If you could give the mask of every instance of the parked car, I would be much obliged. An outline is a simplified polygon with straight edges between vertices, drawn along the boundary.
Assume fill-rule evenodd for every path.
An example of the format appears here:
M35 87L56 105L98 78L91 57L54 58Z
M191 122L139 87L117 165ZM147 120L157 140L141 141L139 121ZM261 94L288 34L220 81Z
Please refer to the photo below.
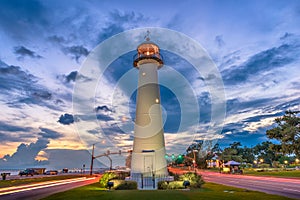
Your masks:
M44 173L47 175L57 175L58 173L58 171L56 170L49 170Z
M36 172L32 169L26 169L24 170L19 172L20 177L21 176L25 175L28 176L28 175L33 176L35 173Z

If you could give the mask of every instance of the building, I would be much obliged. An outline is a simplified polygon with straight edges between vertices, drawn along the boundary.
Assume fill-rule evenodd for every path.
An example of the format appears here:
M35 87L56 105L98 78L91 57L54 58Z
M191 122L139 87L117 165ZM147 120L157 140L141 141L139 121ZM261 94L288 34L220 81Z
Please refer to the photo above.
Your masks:
M160 94L158 82L158 70L163 66L163 62L158 45L150 41L149 37L147 37L146 41L140 44L137 48L137 54L134 60L134 65L139 71L136 109L136 114L134 132L134 137L131 166L131 178L137 181L140 189L146 187L147 182L149 182L149 187L154 186L156 189L156 181L161 178L168 176L167 167L167 163L165 157L166 152L165 149L164 133L162 121L162 114L160 104Z

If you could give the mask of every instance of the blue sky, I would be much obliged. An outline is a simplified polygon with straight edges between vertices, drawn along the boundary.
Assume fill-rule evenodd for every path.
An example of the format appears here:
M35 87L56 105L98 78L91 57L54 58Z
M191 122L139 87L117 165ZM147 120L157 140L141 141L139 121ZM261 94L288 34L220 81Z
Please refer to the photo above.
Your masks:
M300 52L300 1L162 1L107 1L53 0L49 1L27 0L1 0L0 5L0 102L1 115L0 120L0 165L4 168L16 165L21 166L43 165L55 168L71 165L64 160L74 160L72 167L81 167L83 163L89 163L89 151L92 143L96 143L97 154L110 149L129 149L132 143L132 129L118 125L126 121L131 122L134 118L135 93L127 94L124 85L118 85L125 73L136 74L136 78L131 80L133 85L137 83L137 70L132 69L132 57L135 52L129 52L119 57L108 67L100 81L90 105L90 116L80 115L73 110L74 106L72 98L77 82L90 82L92 78L84 74L80 73L90 53L102 42L116 34L138 28L150 27L165 28L182 33L201 45L215 64L222 78L226 103L226 115L223 128L218 141L222 147L239 140L243 145L251 146L266 140L265 131L274 125L274 118L283 114L286 109L299 110L300 94L299 64ZM200 118L196 124L187 124L183 129L179 129L180 119L184 105L180 105L180 96L166 85L161 87L161 96L165 122L165 132L168 153L180 152L179 144L190 145L192 135L191 128L200 127L199 133L205 134L211 121L211 95L202 74L197 74L190 63L172 52L162 51L166 66L159 71L162 82L170 71L174 70L187 80L195 95ZM178 80L173 86L183 87L183 91L189 91ZM61 154L69 155L64 158ZM81 133L84 126L85 133ZM125 157L118 157L119 161ZM172 82L172 77L167 78ZM106 164L106 160L101 161Z

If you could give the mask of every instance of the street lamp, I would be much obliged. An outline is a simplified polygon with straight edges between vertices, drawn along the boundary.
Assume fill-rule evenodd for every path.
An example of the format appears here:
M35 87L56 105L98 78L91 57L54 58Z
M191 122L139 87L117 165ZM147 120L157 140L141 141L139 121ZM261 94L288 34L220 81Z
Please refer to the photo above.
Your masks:
M264 161L261 157L260 162L261 163L265 162Z
M256 169L257 165L257 160L255 160L253 162Z
M297 157L295 160L295 161L297 165L300 161Z
M288 162L286 159L284 162L285 165L284 165L286 169Z

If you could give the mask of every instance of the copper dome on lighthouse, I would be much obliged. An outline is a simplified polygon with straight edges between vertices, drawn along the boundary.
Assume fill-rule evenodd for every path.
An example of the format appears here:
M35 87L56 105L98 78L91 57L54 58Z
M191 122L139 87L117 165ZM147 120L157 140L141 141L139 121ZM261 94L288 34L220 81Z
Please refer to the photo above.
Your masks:
M163 61L161 56L159 46L153 42L150 41L149 37L147 37L145 42L141 43L137 48L137 53L135 56L134 63L133 63L135 67L139 68L139 66L138 66L140 62L143 63L148 63L156 61L159 65L158 64L159 69L163 64Z

